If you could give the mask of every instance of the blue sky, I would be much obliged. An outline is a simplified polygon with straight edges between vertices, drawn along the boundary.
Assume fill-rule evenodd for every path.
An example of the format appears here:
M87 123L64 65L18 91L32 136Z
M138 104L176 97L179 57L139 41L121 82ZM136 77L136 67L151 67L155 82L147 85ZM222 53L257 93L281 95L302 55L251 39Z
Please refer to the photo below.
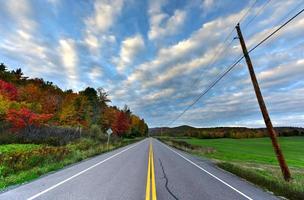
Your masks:
M109 93L113 104L121 107L125 104L129 105L134 112L144 118L150 127L165 126L184 110L203 89L222 71L235 60L241 53L239 41L233 39L236 35L235 31L230 35L228 42L233 41L226 51L220 55L214 64L210 65L215 54L225 45L224 40L251 5L255 5L240 23L249 49L253 46L288 18L304 7L303 1L293 0L271 0L259 14L259 10L266 4L264 0L251 1L215 0L89 0L27 0L1 2L0 13L0 61L6 64L12 69L21 67L27 76L44 78L65 89L81 90L88 86L105 88ZM304 126L304 40L303 36L304 18L302 14L271 39L250 54L272 119L275 126ZM249 77L246 64L243 60L236 68L184 115L171 126L186 124L199 127L220 126L234 126L265 127L263 122ZM245 25L258 13L257 17L248 25Z

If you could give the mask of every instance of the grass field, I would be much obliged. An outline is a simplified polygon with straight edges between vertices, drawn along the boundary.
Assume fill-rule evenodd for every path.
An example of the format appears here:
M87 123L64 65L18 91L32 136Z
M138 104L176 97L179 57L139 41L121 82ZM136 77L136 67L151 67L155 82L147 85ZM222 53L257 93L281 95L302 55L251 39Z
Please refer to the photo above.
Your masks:
M0 155L5 153L8 154L6 153L18 152L22 152L29 151L40 148L41 146L42 145L32 144L7 144L5 145L0 145Z
M277 161L269 138L240 139L232 139L228 138L222 139L197 139L194 138L190 139L181 139L191 144L208 147L212 147L216 149L215 153L205 155L208 157L225 161L229 161L248 162L266 164L277 165ZM290 167L304 168L304 137L280 137L279 140L282 149L288 164Z
M304 137L297 136L299 137L280 137L279 140L281 146L292 175L292 179L289 183L284 181L269 138L239 139L231 139L227 138L219 139L208 139L186 138L162 138L161 140L170 145L193 154L213 159L218 166L260 186L265 189L273 192L277 195L286 197L289 199L304 199ZM212 149L212 151L206 151L206 149Z
M51 171L55 171L68 165L82 160L117 148L140 140L140 138L134 139L121 139L110 144L108 150L106 143L86 138L83 138L63 146L58 147L56 146L29 144L10 144L0 145L0 191L5 189L9 186L26 182L39 177L40 176Z

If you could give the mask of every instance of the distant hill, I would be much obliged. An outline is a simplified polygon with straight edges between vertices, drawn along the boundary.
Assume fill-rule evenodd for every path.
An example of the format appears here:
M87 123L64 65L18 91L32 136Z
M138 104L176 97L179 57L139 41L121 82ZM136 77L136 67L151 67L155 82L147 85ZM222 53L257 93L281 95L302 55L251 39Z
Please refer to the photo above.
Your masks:
M204 128L197 128L185 125L181 126L171 128L167 127L162 127L150 128L149 131L150 135L159 136L161 135L166 136L185 136L203 138L249 138L264 137L268 136L267 128L257 128L235 127L226 127ZM304 128L296 127L276 127L275 129L279 137L280 136L304 136Z

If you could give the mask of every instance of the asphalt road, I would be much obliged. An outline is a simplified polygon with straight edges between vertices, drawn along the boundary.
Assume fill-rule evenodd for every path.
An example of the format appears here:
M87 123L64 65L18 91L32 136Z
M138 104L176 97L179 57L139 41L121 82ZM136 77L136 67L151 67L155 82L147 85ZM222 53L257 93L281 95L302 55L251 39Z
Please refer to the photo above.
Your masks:
M25 199L31 200L35 199L60 200L70 199L81 200L92 200L96 199L105 200L109 199L118 200L126 200L130 199L135 200L148 199L152 195L151 199L168 200L172 199L187 200L195 199L195 200L260 199L277 199L276 197L245 181L235 176L216 167L209 160L203 160L167 146L154 139L146 139L142 141L87 160L50 174L29 183L20 186L0 194L0 199L6 200ZM153 199L153 178L155 181L155 191L156 195ZM146 194L147 183L151 189L151 194ZM148 170L148 163L155 164ZM150 151L150 142L152 147ZM148 174L150 170L152 175Z

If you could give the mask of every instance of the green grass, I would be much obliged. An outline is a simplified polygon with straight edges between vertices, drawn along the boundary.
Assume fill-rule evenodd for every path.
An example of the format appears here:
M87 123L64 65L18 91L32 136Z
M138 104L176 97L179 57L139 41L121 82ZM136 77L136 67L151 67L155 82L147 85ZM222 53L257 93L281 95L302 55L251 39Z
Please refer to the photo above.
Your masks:
M291 200L295 200L304 199L304 170L298 170L292 169L293 179L289 182L285 182L282 177L280 169L277 167L269 165L268 166L258 165L240 165L240 163L220 162L219 161L218 166L245 179L270 191L277 195L286 197Z
M212 147L216 149L216 153L205 155L208 157L225 161L229 161L248 162L266 164L277 165L277 161L269 138L240 139L232 139L228 138L222 139L198 139L192 138L190 139L180 139L186 142L193 145L197 145L205 147ZM304 137L280 137L279 142L289 166L293 167L304 168Z
M34 149L40 148L41 146L42 145L32 144L7 144L5 145L0 145L0 154L15 152L19 152L30 151Z
M170 145L193 154L213 159L218 166L260 186L265 189L273 192L277 195L286 197L290 199L304 199L304 137L280 137L279 140L281 146L292 175L292 179L289 183L284 181L269 138L239 139L231 139L227 138L221 139L207 139L185 138L162 138L163 141ZM211 153L207 153L201 150L208 148L215 149ZM191 146L186 146L188 142ZM187 143L183 145L182 141Z
M0 167L0 191L5 189L9 186L26 182L34 179L46 173L60 169L68 165L82 160L108 151L115 149L140 140L140 138L129 140L120 139L110 143L108 150L106 143L99 142L95 140L83 138L61 147L54 147L45 145L25 144L16 144L0 145Z

